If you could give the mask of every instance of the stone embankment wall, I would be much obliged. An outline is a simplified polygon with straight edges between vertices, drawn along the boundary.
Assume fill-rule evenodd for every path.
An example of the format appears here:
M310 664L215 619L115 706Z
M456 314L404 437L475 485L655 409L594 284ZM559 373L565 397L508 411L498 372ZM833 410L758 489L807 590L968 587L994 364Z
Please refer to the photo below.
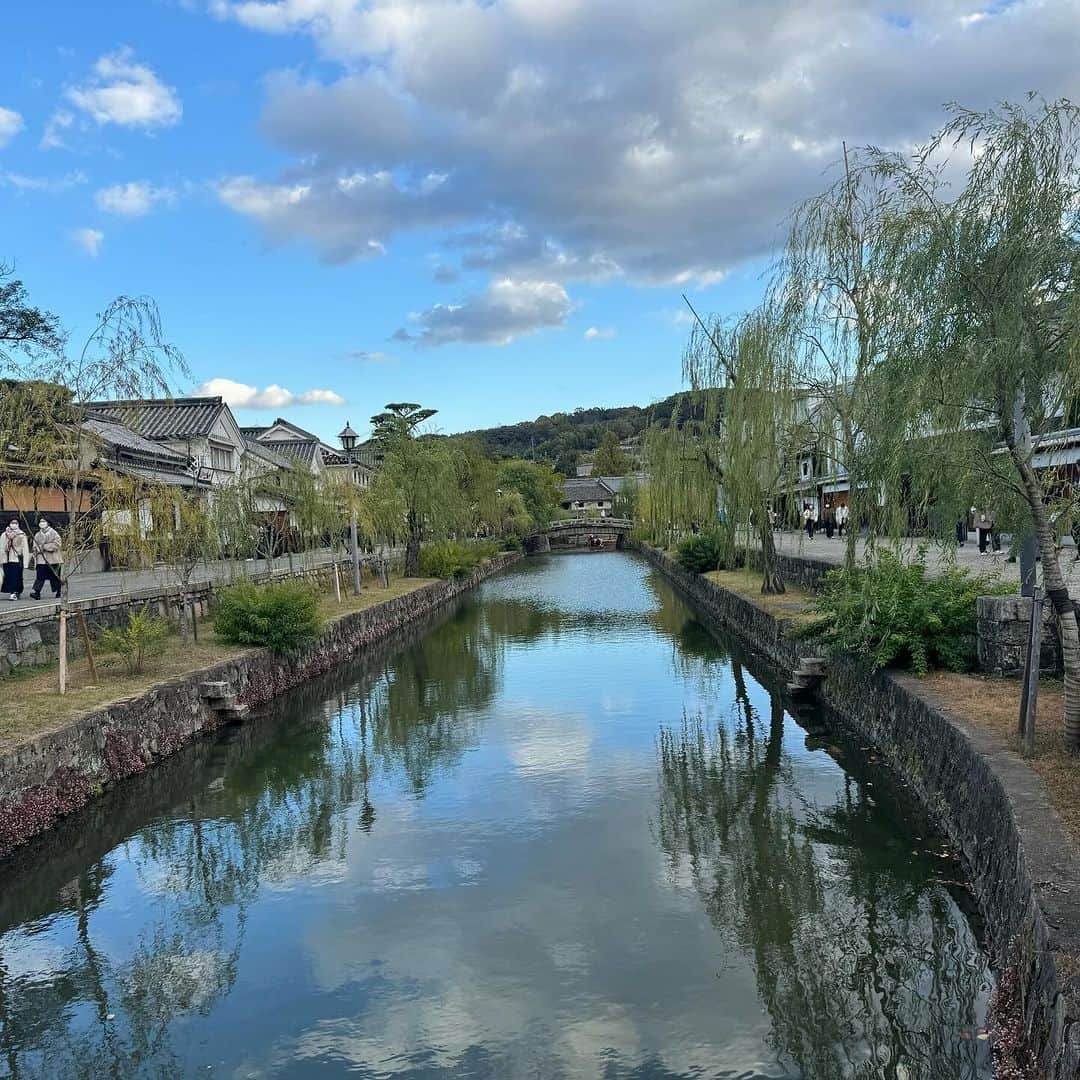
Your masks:
M84 715L60 729L23 744L0 756L0 857L80 807L110 784L146 769L157 760L169 756L200 733L214 729L220 721L200 695L203 682L225 682L244 705L258 705L343 662L432 614L488 577L505 569L522 556L513 552L495 558L460 580L438 582L335 621L314 644L281 656L265 649L252 649L232 659L161 684L136 697L117 702Z
M1042 780L994 736L952 715L912 676L870 670L850 659L839 658L830 662L821 695L841 721L878 749L937 822L962 857L976 901L986 921L999 982L995 1011L996 1043L1002 1061L1031 1061L1025 1071L1002 1074L1063 1080L1080 1075L1080 858L1048 799ZM661 552L643 547L643 555L678 586L711 618L749 643L776 666L791 671L814 647L792 633L791 627L744 598L684 569Z
M106 628L126 626L129 614L148 608L153 616L175 621L179 618L180 591L177 586L155 586L130 591L123 595L74 601L69 605L68 640L68 658L80 657L85 651L79 623L73 616L78 611L84 615L92 641ZM9 613L0 608L0 677L7 675L14 667L43 665L56 660L59 654L59 625L57 605L47 604L47 614L40 609L22 609ZM283 569L252 575L247 579L257 582L291 579L310 580L328 589L332 579L333 563L329 562L314 568ZM188 594L198 617L206 615L213 601L214 589L223 586L203 581L193 585ZM343 558L340 563L343 590L351 579L351 563Z

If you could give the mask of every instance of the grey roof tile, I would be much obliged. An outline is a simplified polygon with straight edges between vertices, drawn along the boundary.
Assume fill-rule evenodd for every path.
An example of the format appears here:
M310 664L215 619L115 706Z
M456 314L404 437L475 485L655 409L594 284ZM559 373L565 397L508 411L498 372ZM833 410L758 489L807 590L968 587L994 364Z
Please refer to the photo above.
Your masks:
M149 439L179 439L209 435L224 406L221 396L195 398L157 399L122 401L103 401L87 403L88 410L117 421Z

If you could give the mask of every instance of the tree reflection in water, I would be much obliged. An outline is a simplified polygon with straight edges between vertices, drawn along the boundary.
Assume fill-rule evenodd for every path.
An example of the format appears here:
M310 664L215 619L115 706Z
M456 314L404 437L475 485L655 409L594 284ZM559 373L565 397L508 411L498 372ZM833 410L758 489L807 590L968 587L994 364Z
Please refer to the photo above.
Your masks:
M207 1015L235 984L248 910L263 885L284 885L343 863L352 834L371 834L379 817L370 792L373 772L400 773L416 795L422 793L438 770L452 767L481 736L479 714L496 689L501 635L476 603L464 603L440 629L393 656L378 655L359 684L356 669L320 680L290 697L290 716L306 716L304 723L271 718L238 730L223 743L192 746L149 776L110 794L109 827L118 832L101 857L60 889L32 899L50 914L40 929L65 941L62 956L50 957L49 971L12 972L5 955L23 953L32 961L36 926L25 922L6 937L0 923L0 1076L19 1078L179 1075L186 1071L169 1043L170 1027L183 1016ZM119 862L134 876L150 911L131 942L100 941L94 917ZM540 612L522 632L540 634L550 622ZM58 838L44 838L37 852L55 851ZM175 789L181 801L155 798ZM32 850L19 859L29 870ZM311 723L313 710L325 722Z
M768 722L763 722L752 705L741 664L732 659L731 671L736 691L731 718L716 725L701 717L686 718L679 729L662 728L659 738L660 779L657 833L674 879L690 878L717 930L752 962L761 1001L770 1016L772 1046L782 1061L807 1080L963 1080L990 1075L988 1045L977 1038L977 1005L987 1000L986 972L967 921L920 854L900 855L912 843L878 807L865 786L847 776L833 804L816 807L792 780L796 763L784 745L793 732L778 694L771 694Z

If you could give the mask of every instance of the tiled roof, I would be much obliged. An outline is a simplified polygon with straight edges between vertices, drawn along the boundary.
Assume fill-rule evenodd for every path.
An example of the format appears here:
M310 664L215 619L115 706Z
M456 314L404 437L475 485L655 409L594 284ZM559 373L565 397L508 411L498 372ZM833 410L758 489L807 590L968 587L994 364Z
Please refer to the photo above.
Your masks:
M260 436L269 430L269 427L263 426L255 426L251 427L239 427L241 433L246 439L253 440L258 440Z
M569 502L578 501L587 502L610 501L615 493L601 479L585 478L569 479L564 482L564 501Z
M82 428L108 445L150 456L160 461L187 466L187 458L143 437L119 422L90 415L83 423Z
M205 486L205 481L200 484L195 475L189 472L160 469L129 462L111 463L110 468L114 471L156 483L188 487Z
M627 481L631 482L640 486L646 484L647 476L643 473L632 473L624 476L612 477L607 476L590 478L602 483L616 494L620 492Z
M276 452L274 443L264 443L255 438L245 437L245 451L250 453L279 468L289 468L293 462L281 453Z
M319 441L317 436L313 433L301 428L293 422L281 417L277 417L274 422L274 425L281 425L289 427L296 432L300 436L317 441Z
M92 402L86 407L91 411L118 421L149 439L179 439L208 435L224 407L221 396L211 397Z
M274 440L269 444L262 442L262 446L271 445L274 452L302 465L309 467L313 464L319 444L316 440L298 439L294 440Z

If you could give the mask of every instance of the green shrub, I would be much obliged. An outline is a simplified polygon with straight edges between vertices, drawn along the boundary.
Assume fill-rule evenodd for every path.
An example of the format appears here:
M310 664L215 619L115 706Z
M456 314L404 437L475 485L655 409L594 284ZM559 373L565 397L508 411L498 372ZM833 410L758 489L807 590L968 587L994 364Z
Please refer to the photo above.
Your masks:
M928 575L925 562L926 550L922 547L913 561L905 565L893 551L882 551L851 573L843 569L829 572L814 603L818 616L806 632L820 634L831 652L845 652L867 657L875 669L890 666L907 667L923 675L933 666L960 672L973 670L976 663L976 597L1014 590L997 575L977 575L953 566L934 576Z
M319 613L317 595L308 585L293 580L259 586L250 582L239 583L222 590L214 621L215 633L225 641L236 644L268 646L277 652L287 652L315 639L322 630L322 620Z
M683 568L693 573L700 574L717 569L720 553L714 537L709 533L700 533L688 536L679 542L677 549L677 560Z
M498 544L490 541L480 541L469 543L451 540L445 540L425 545L421 550L420 563L420 571L423 576L447 579L464 577L482 562L495 556L499 550Z
M677 558L681 566L693 573L705 573L712 570L733 568L736 562L734 547L734 536L725 524L721 523L701 532L687 536L677 545Z
M98 644L101 651L118 654L129 674L138 674L142 672L148 659L163 654L169 630L168 625L164 620L150 616L146 607L140 612L129 612L127 626L122 628L108 628L101 633Z

